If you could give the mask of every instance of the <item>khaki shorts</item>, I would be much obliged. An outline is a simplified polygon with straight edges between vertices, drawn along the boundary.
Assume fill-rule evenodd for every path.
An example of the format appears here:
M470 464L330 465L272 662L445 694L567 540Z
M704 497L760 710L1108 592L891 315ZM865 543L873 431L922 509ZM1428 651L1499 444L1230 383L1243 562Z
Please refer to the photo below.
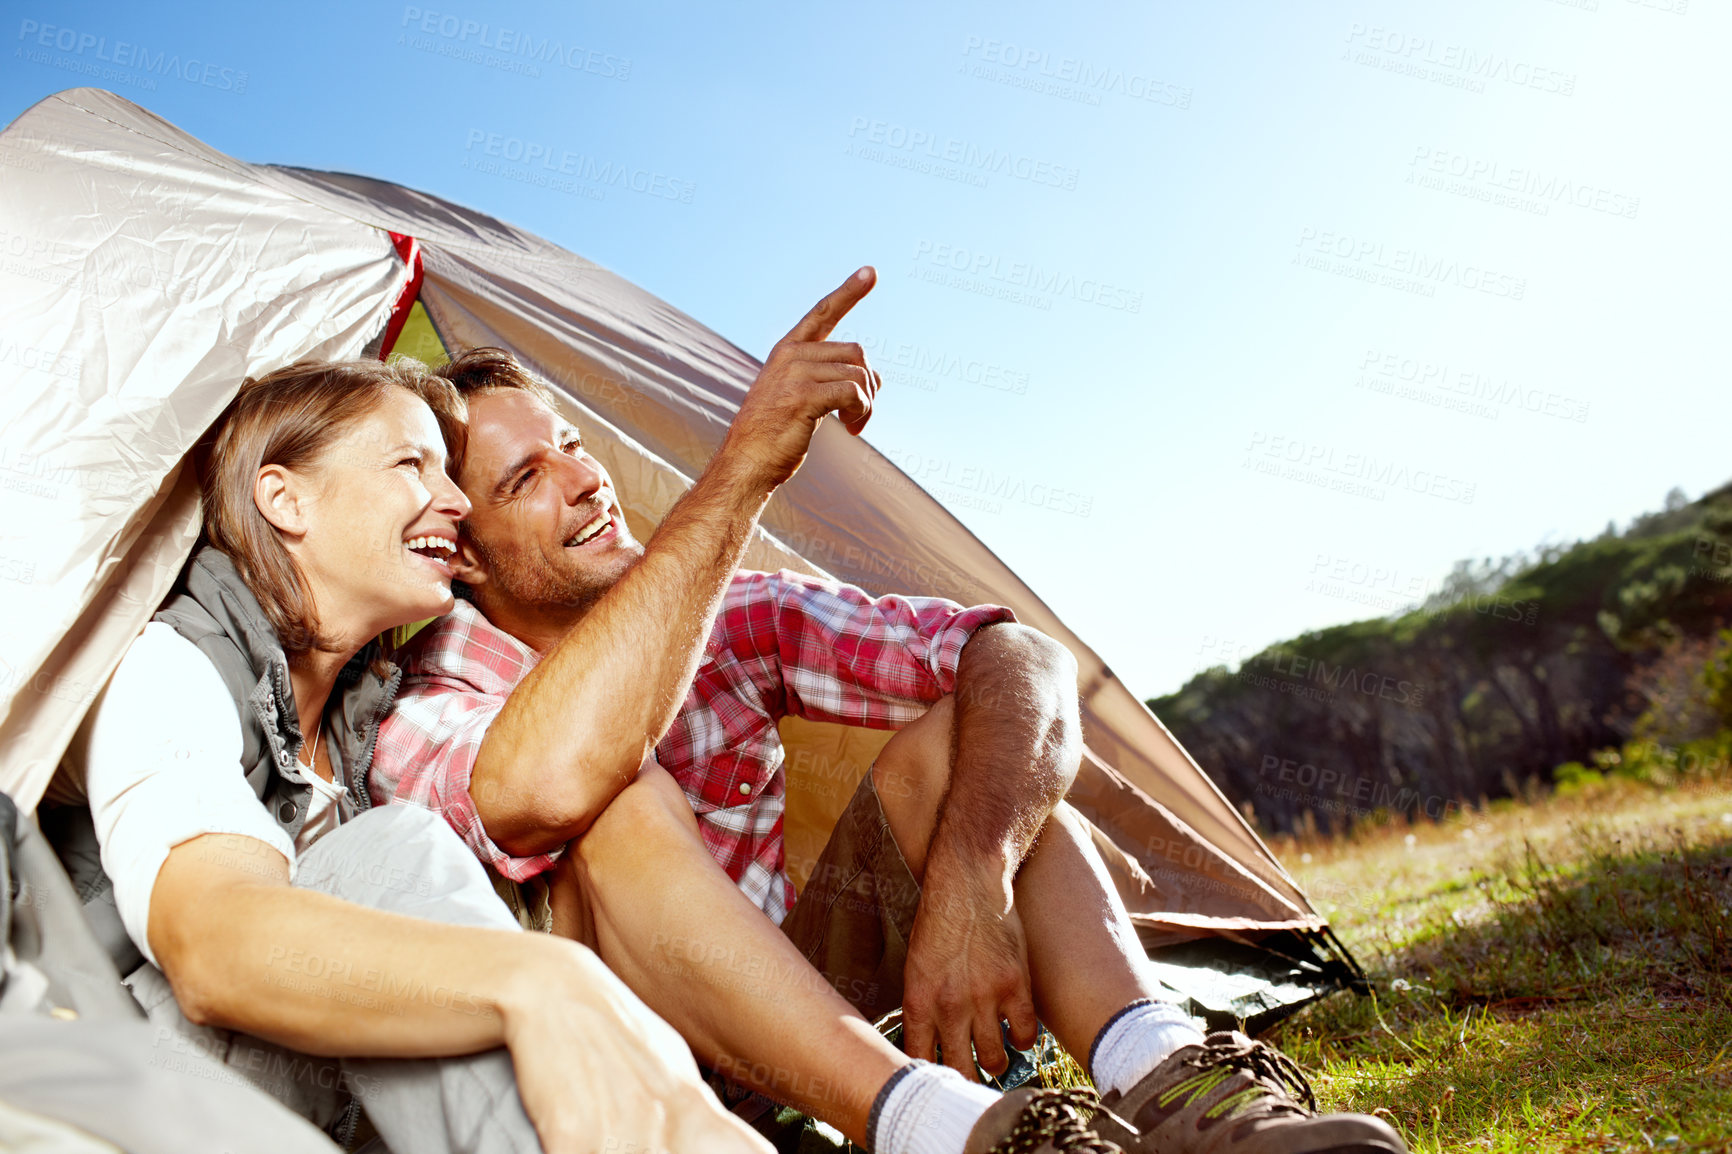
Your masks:
M874 1022L902 1005L904 966L921 890L894 839L871 775L867 773L838 821L794 907L781 926L785 934L831 985L867 1019Z

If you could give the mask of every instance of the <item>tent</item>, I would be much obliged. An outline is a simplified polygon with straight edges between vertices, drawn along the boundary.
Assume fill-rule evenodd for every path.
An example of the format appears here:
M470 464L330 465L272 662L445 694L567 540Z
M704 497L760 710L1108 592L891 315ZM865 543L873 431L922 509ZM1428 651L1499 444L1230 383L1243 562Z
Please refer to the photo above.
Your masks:
M502 345L551 382L618 485L631 528L643 539L715 450L759 363L712 331L609 271L503 222L423 193L364 177L243 163L214 150L126 100L99 89L72 89L39 102L0 134L0 360L7 384L0 391L0 578L0 786L24 808L79 801L78 767L62 760L87 705L174 581L197 536L197 491L181 458L245 378L304 357L342 358L408 352L435 359L457 346ZM771 503L746 564L832 575L875 592L902 591L1005 604L1076 654L1088 757L1069 800L1086 816L1161 975L1211 1019L1265 1023L1325 991L1363 978L1291 876L1167 730L1023 582L929 495L868 444L826 421L801 472ZM798 884L884 735L788 721L789 868Z

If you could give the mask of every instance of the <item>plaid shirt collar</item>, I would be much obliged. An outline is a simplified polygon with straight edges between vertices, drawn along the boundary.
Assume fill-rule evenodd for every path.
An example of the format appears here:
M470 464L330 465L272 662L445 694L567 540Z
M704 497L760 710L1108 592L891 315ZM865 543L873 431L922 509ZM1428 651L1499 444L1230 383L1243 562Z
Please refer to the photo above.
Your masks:
M458 598L451 612L420 631L403 653L402 664L407 677L443 680L487 694L506 697L539 662L541 654L492 623L470 602Z

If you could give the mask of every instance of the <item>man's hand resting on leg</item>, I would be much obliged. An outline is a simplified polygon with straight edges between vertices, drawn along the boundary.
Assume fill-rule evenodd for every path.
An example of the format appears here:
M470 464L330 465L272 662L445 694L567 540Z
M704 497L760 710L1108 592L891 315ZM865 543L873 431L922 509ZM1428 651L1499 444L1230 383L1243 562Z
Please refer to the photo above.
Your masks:
M979 629L963 647L956 674L954 732L949 780L925 857L921 894L905 967L904 1038L909 1055L932 1059L934 1040L943 1047L944 1061L967 1077L975 1078L974 1057L989 1074L1009 1068L998 1023L1008 1021L1012 1041L1023 1048L1033 1044L1038 1029L1021 918L1012 905L1014 880L1038 833L1071 784L1081 757L1075 661L1063 646L1027 627L1005 622Z
M904 1045L910 1056L932 1058L934 1040L942 1047L943 1061L970 1079L975 1079L974 1055L989 1074L1002 1074L1009 1066L1000 1031L1000 1020L1008 1020L1012 1042L1022 1049L1033 1045L1039 1028L1032 998L1026 942L1020 918L1012 905L1009 883L1000 877L973 877L934 858L927 865L904 972Z

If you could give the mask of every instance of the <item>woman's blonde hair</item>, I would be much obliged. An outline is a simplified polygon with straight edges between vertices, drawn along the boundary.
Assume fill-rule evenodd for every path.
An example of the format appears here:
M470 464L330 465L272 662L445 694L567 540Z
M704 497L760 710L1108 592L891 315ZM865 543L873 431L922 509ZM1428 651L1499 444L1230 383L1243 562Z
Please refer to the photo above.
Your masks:
M373 411L395 387L405 389L425 401L437 416L447 440L453 434L446 424L463 419L464 402L452 383L430 373L422 363L405 357L388 364L372 361L327 362L302 361L255 379L248 377L226 410L196 447L194 457L202 492L204 534L211 544L229 556L273 626L286 653L294 655L320 648L322 639L311 590L278 533L256 506L254 495L259 470L270 464L303 471L316 467L322 454L355 422Z

